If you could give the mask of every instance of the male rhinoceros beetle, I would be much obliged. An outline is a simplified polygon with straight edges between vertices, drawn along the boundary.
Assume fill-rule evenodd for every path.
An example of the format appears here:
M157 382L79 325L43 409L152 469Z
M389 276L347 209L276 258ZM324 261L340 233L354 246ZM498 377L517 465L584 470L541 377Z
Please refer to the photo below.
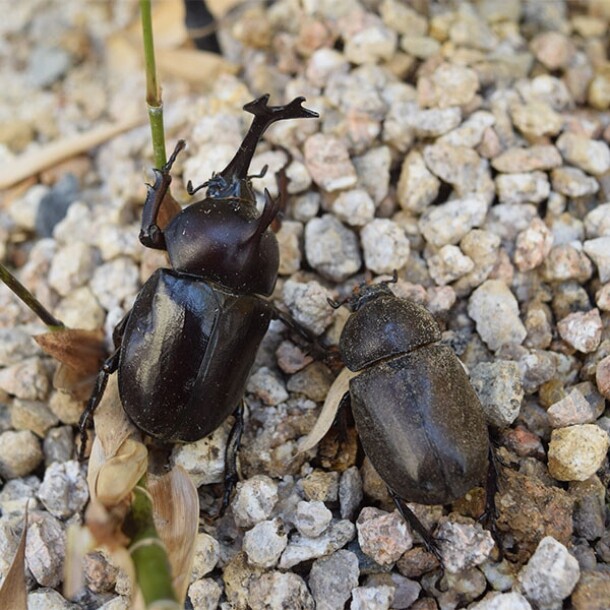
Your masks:
M270 302L260 297L272 294L278 274L279 254L277 240L269 227L278 212L278 205L265 190L265 205L261 214L257 212L250 178L247 173L257 143L268 126L278 120L317 117L317 113L300 106L305 99L300 97L283 106L267 106L268 94L243 107L254 116L254 120L237 153L225 169L197 188L187 187L190 195L207 185L207 197L183 209L162 230L158 223L158 215L171 181L170 170L184 142L179 142L168 163L160 170L154 170L156 179L144 204L140 240L145 247L167 250L171 269L158 269L142 287L131 310L116 328L113 337L116 350L103 364L90 400L81 420L83 439L87 425L104 392L109 375L118 370L118 383L121 402L128 417L143 432L162 441L191 442L211 434L234 410L238 415L248 375L260 343L276 311ZM228 447L235 452L241 430L241 421L238 416ZM227 470L235 468L227 461Z
M347 301L352 312L343 329L339 344L340 356L347 368L356 374L349 380L349 397L357 431L365 453L384 482L402 515L422 537L427 547L439 556L434 539L405 503L446 504L465 495L467 491L481 483L487 474L487 501L486 514L495 515L494 497L496 489L495 464L488 465L488 458L493 460L487 427L479 399L455 353L449 347L437 344L441 338L440 328L430 313L414 302L396 297L385 283L361 286ZM331 301L333 308L341 305Z

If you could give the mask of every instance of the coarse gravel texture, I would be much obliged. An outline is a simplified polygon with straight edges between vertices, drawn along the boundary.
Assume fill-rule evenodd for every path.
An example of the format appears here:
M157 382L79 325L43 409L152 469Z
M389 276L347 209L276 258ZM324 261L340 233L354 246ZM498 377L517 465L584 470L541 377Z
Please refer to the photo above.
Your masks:
M197 610L340 609L602 610L610 608L609 448L610 338L610 3L606 0L437 2L389 0L278 0L266 7L254 3L225 19L219 38L234 72L181 74L179 61L167 62L177 38L167 12L158 40L169 149L181 137L189 143L174 167L173 194L186 203L185 182L201 183L230 161L250 123L241 106L266 92L277 105L302 95L321 118L274 124L258 148L250 171L270 165L266 177L254 181L261 203L263 187L278 195L276 176L290 150L288 199L279 239L282 263L273 301L327 344L336 344L349 312L329 307L326 299L342 300L362 281L399 275L393 292L428 307L442 327L442 342L452 347L470 372L489 421L499 427L494 435L499 473L497 526L506 557L499 562L490 534L477 523L485 502L482 488L446 507L410 506L439 537L445 571L397 513L382 481L359 450L354 430L332 430L316 449L298 455L298 442L313 426L334 374L279 322L273 322L260 350L246 392L246 424L240 455L241 478L228 511L221 519L202 518L187 606ZM148 276L165 263L163 255L138 244L139 223L152 163L148 127L144 123L3 191L0 206L0 260L70 327L105 329L107 340ZM104 552L89 553L84 565L86 588L70 603L60 595L66 526L81 521L86 498L85 467L75 459L75 425L84 404L51 388L55 365L30 339L44 328L7 290L0 287L0 581L5 577L17 544L25 506L29 500L30 527L26 549L30 608L129 608L129 581ZM32 0L12 5L1 17L0 165L6 166L45 146L111 123L142 115L144 81L132 32L137 29L137 3ZM222 496L223 454L229 423L210 438L174 449L169 461L186 467L199 489L203 515L214 514Z

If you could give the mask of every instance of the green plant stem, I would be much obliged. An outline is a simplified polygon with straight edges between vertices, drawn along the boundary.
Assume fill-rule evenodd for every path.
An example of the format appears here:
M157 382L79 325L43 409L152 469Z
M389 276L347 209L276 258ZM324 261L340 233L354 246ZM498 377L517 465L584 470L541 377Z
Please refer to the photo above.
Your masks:
M140 4L146 76L146 98L152 139L154 162L156 168L161 169L166 163L166 155L163 116L163 104L157 80L154 47L150 0L140 0Z
M55 318L35 297L4 265L0 264L0 279L34 312L51 331L64 328L63 323Z
M172 608L179 609L177 597L172 584L171 569L165 548L159 537L154 523L152 502L150 496L145 487L147 480L143 477L133 491L134 497L129 515L126 520L124 528L125 532L132 540L129 549L135 568L137 582L143 596L146 608Z

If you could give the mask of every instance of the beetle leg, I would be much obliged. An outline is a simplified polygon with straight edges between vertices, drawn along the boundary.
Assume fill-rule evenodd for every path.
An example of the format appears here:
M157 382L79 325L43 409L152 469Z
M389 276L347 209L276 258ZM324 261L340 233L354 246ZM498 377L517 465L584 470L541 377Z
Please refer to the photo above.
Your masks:
M222 504L217 517L222 516L229 504L230 498L234 488L238 481L237 462L237 455L239 448L244 426L244 401L242 400L240 404L236 409L234 413L235 421L228 438L225 455L225 470L224 483L225 489Z
M292 331L294 332L307 342L309 352L313 358L323 360L331 355L331 350L320 343L317 337L307 329L301 325L288 314L283 312L274 306L272 304L274 318L278 319Z
M439 561L442 566L442 558L438 544L432 535L408 506L403 499L398 496L395 492L388 487L388 490L398 510L404 519L408 522L412 529L416 531L421 537L427 550L433 554Z
M486 502L485 509L479 520L490 532L499 550L499 562L503 557L503 548L496 524L496 520L498 515L495 500L495 496L498 491L498 466L493 447L490 441L488 452L489 462L486 480Z
M178 154L185 146L185 140L179 140L168 162L160 169L153 169L155 177L155 182L153 186L148 185L148 193L144 205L141 228L139 236L140 241L144 246L155 249L166 249L164 234L158 223L158 218L162 203L168 192L172 179L170 172L172 166Z
M81 443L79 454L79 460L83 462L85 453L87 441L87 430L90 426L93 414L100 402L105 390L109 376L117 370L119 362L120 347L110 357L105 360L99 373L98 374L94 388L88 403L79 420L79 427Z

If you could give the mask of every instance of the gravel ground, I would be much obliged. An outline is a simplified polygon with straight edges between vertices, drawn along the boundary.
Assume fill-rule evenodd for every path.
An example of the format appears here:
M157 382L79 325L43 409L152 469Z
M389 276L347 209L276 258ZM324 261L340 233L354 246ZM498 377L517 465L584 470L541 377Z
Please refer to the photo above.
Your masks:
M329 307L327 298L344 299L361 281L399 275L392 291L426 306L441 324L443 339L463 361L496 434L500 471L497 525L506 557L499 563L490 534L477 523L485 501L482 488L447 506L410 506L440 539L445 571L398 515L381 480L358 449L355 433L332 431L315 450L298 454L298 441L312 428L334 376L324 363L312 360L281 323L273 321L248 382L246 424L240 456L241 480L226 516L207 520L222 496L222 453L230 422L209 439L174 449L169 461L185 466L200 489L202 520L187 607L198 609L352 609L610 609L610 530L608 526L610 355L610 131L609 2L482 0L475 3L384 0L279 0L267 8L254 4L225 22L219 36L228 61L208 72L176 52L184 37L175 26L176 3L165 2L158 38L169 147L183 137L189 145L175 166L174 195L187 202L183 183L199 184L224 167L238 147L251 118L240 107L265 92L276 105L303 94L321 119L275 124L259 147L250 171L269 170L254 186L277 194L276 174L291 153L286 213L278 236L281 252L280 276L272 300L329 345L337 342L349 311ZM142 283L164 260L160 253L140 247L137 237L151 158L148 129L142 121L143 78L138 58L136 3L30 0L5 11L1 24L0 156L4 181L22 159L105 125L121 124L122 133L5 189L0 207L0 258L69 327L105 330L107 338L132 303ZM30 608L129 608L127 579L102 552L90 553L85 564L87 588L75 603L60 596L66 525L79 522L88 498L84 467L75 460L75 424L84 404L51 387L55 365L30 338L42 328L7 289L0 289L0 578L4 578L17 544L25 503L30 500L30 524L26 552Z

